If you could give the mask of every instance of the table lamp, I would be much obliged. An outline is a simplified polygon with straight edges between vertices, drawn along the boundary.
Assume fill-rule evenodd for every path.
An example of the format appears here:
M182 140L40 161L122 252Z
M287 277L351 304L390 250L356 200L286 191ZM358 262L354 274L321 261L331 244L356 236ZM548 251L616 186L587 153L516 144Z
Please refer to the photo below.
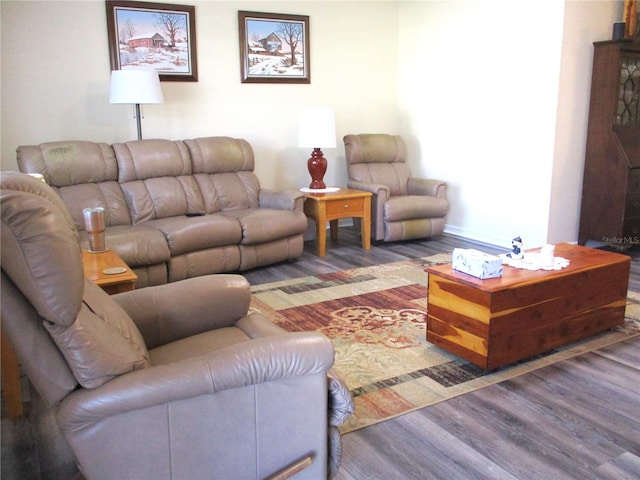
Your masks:
M137 128L138 140L142 140L141 127L141 123L140 104L159 104L164 102L158 74L155 70L114 70L111 74L110 97L110 103L115 104L120 104L127 103L135 105L135 116L137 120Z
M313 150L310 157L307 162L308 170L312 180L309 188L315 190L325 189L326 187L323 178L327 168L327 161L323 154L321 148L336 148L335 118L333 109L327 108L305 108L300 110L299 124L298 147L305 148L312 148Z

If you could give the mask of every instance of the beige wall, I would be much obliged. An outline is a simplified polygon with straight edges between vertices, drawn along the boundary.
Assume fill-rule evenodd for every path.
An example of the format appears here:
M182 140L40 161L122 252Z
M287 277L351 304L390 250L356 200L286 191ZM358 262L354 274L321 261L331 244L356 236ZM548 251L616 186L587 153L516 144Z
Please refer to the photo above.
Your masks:
M308 185L307 152L296 147L298 109L305 106L330 106L336 109L338 148L324 150L331 163L325 180L332 185L345 184L344 152L340 140L347 133L376 132L401 133L408 141L414 172L447 180L453 204L446 231L505 246L514 235L522 235L527 245L577 240L577 233L593 42L610 38L612 23L621 17L621 1L562 1L534 2L503 0L348 2L306 1L172 1L196 6L199 83L162 83L166 103L144 107L143 136L176 139L212 135L245 137L255 147L257 173L265 187L290 188ZM120 142L136 137L132 107L108 104L109 65L104 1L0 1L2 71L1 148L3 170L16 170L15 150L18 145L66 139ZM310 15L311 85L252 85L240 83L237 10Z
M309 180L305 162L311 152L297 148L297 123L299 108L307 106L330 106L335 108L339 148L324 150L330 164L324 181L330 184L344 184L347 180L341 136L358 131L395 131L397 127L396 68L397 37L396 4L392 2L380 3L373 8L364 8L360 2L263 2L168 1L196 6L197 51L199 76L198 83L162 82L165 104L144 106L143 138L194 138L199 136L226 135L246 138L254 148L257 162L256 171L265 187L307 187ZM108 104L110 70L104 1L11 1L1 0L2 14L2 170L16 169L15 150L18 145L68 139L120 142L135 138L136 130L132 106ZM241 84L240 79L238 25L237 10L310 15L311 85Z

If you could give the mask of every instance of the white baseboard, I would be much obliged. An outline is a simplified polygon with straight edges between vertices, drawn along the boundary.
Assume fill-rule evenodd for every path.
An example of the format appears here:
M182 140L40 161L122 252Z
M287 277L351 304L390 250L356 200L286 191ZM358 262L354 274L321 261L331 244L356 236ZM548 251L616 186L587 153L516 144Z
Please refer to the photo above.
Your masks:
M444 232L448 234L460 237L477 242L486 244L491 246L511 249L511 239L506 240L503 238L489 235L484 232L470 231L470 230L446 224L445 227Z

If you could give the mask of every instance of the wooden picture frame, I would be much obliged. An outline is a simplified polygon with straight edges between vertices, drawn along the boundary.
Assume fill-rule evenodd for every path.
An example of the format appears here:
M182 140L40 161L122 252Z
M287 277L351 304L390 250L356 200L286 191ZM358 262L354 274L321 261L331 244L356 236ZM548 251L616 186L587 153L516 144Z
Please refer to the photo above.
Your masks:
M107 28L111 66L111 70L147 68L157 70L161 81L197 81L195 6L120 0L106 0Z
M625 39L634 41L635 42L640 42L640 9L638 0L625 0L624 5L624 16L623 14L625 25Z
M269 83L310 84L310 59L309 16L256 12L238 11L241 73L241 83Z

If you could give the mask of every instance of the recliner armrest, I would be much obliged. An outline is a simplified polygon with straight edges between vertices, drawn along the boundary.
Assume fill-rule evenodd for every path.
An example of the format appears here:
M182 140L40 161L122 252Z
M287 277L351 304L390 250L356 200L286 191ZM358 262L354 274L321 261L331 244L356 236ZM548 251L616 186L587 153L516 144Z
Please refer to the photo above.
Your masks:
M428 195L446 199L447 183L443 181L432 179L410 177L407 186L409 195Z
M174 283L144 288L111 296L129 315L139 329L146 344L149 349L183 338L214 329L233 325L236 321L247 314L251 297L249 284L243 276L231 274L217 274L191 278Z
M304 193L298 190L276 191L268 189L261 189L259 192L259 206L263 208L270 208L282 210L297 210L302 212L303 210Z
M61 404L57 414L58 422L63 430L73 430L107 417L205 395L211 395L226 390L288 378L325 373L331 368L334 360L334 349L329 339L319 332L296 332L253 340L232 345L208 354L194 357L178 362L151 367L120 376L94 389L81 389L69 395Z
M390 188L383 184L379 184L363 182L359 181L349 180L348 183L348 187L359 190L370 192L375 195L380 195L384 196L385 200L389 197L390 193Z

